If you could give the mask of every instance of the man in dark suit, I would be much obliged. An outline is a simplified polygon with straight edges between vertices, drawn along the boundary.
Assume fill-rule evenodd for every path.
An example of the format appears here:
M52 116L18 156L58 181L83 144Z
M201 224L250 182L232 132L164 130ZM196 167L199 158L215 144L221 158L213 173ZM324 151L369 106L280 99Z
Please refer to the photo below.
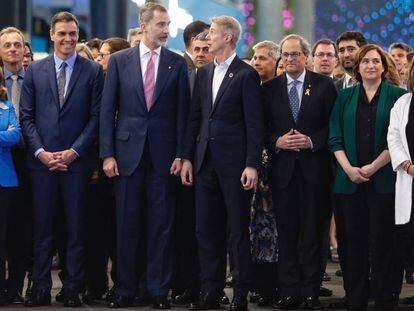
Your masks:
M235 50L241 31L240 23L231 16L213 18L208 37L210 51L215 57L214 62L199 69L192 102L185 143L184 162L181 177L184 184L189 185L193 184L193 169L195 176L196 206L196 230L200 257L202 296L200 301L190 306L190 310L205 310L218 308L225 282L226 236L226 226L230 226L230 239L229 246L234 259L233 274L234 297L229 310L247 310L246 296L250 286L250 276L251 266L249 233L251 189L257 185L257 170L261 161L262 139L262 112L260 98L260 78L256 71L237 57Z
M357 31L347 31L340 34L336 41L337 46L338 50L339 61L345 71L344 77L335 82L335 86L338 90L352 86L353 86L354 82L352 79L353 71L353 67L358 50L364 45L369 44L362 33Z
M115 177L117 225L117 250L118 258L116 291L118 296L107 304L111 308L131 306L137 283L136 274L137 259L147 261L147 285L149 293L153 299L153 307L159 309L171 308L167 297L172 271L172 233L175 209L175 175L179 175L181 168L181 156L186 114L189 97L188 72L185 59L163 47L168 39L170 18L165 8L159 4L149 3L140 9L140 20L144 35L142 40L138 46L113 54L110 60L106 77L101 113L100 140L100 155L104 160L103 169L108 177ZM147 237L147 258L141 258L136 249L141 234ZM141 217L146 213L147 233L139 232Z
M268 128L267 142L269 150L273 150L271 157L271 191L274 199L279 239L279 261L278 266L280 299L274 307L278 309L296 309L303 301L307 309L322 309L318 297L321 280L320 265L320 251L322 232L322 220L329 201L329 153L327 148L328 126L330 114L336 95L336 91L331 78L305 70L306 59L310 52L309 45L306 40L297 35L291 35L284 38L280 44L282 56L284 60L286 73L264 84L264 96Z
M194 42L196 36L201 33L205 31L208 31L210 26L204 22L199 20L195 20L186 26L183 32L183 38L186 50L184 52L183 56L185 59L187 63L188 69L190 71L194 70L197 68L193 60L194 56L193 55L193 40Z
M52 260L54 219L57 212L56 202L59 197L63 202L67 233L66 272L63 288L65 306L76 307L82 305L78 293L84 288L85 222L86 207L85 202L90 175L96 156L93 146L98 134L98 117L103 81L103 74L99 65L77 55L75 50L79 32L78 22L75 16L67 12L61 12L52 17L50 35L54 45L54 55L33 63L28 69L24 79L20 104L20 115L25 141L29 149L27 164L30 169L34 204L34 256L33 277L34 287L31 295L25 303L26 306L41 306L50 304L50 292L52 285L50 272Z

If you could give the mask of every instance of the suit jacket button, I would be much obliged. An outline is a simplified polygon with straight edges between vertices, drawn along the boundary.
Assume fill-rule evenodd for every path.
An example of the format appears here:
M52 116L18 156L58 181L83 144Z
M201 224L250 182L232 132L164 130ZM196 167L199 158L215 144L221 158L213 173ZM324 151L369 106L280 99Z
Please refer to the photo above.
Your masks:
M209 139L211 140L209 141L214 141L214 137L213 137Z
M209 122L212 122L213 119L211 118L209 118Z

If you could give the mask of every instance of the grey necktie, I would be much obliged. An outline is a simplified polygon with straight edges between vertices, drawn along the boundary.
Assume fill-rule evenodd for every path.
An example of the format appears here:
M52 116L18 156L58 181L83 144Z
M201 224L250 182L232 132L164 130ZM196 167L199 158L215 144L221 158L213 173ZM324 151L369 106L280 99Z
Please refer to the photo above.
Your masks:
M66 76L66 66L67 66L66 62L63 62L61 65L60 74L59 72L58 81L58 88L59 100L60 108L62 108L64 104L65 98L65 94Z
M297 80L292 81L292 85L288 95L289 99L289 101L293 117L295 122L297 122L298 117L300 109L300 102L297 88L296 86L301 82Z
M19 76L14 74L11 77L12 81L11 96L11 100L13 104L17 118L19 118L19 104L21 91L21 87L18 81Z

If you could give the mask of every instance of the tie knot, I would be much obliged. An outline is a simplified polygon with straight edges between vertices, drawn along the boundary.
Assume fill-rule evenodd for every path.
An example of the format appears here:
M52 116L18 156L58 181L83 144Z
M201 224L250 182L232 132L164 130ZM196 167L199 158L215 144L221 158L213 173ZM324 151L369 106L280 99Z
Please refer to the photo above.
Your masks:
M301 82L297 80L293 80L292 85L294 87L295 87Z
M13 74L12 76L11 74L11 78L13 81L17 81L19 77L18 75Z
M67 65L67 63L66 62L62 62L60 69L61 68L62 69L66 67Z

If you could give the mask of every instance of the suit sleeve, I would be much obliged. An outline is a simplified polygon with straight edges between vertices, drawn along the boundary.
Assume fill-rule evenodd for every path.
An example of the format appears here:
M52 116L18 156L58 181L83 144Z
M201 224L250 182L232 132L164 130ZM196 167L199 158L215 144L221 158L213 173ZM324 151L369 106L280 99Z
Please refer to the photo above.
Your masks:
M16 145L20 140L21 135L21 131L19 123L16 117L15 111L13 107L12 106L8 108L10 109L9 113L9 125L13 125L15 128L12 130L8 130L0 131L0 147L10 147Z
M337 92L335 87L332 81L329 81L323 96L324 100L322 108L324 112L324 122L326 125L318 131L309 135L313 145L312 151L315 152L326 148L329 134L329 121L332 110L335 100L337 96Z
M341 150L345 150L344 144L343 133L343 106L344 104L342 98L342 93L340 93L335 102L334 107L331 114L329 126L329 133L328 146L331 152L335 152Z
M21 92L20 107L20 119L23 135L26 143L32 155L35 151L43 148L43 143L37 129L35 122L35 118L36 104L35 105L36 98L36 94L34 82L33 77L33 66L29 66L25 74L24 78Z
M102 96L103 81L104 81L103 73L101 67L97 67L93 74L93 84L91 92L91 101L89 115L89 119L84 129L80 135L75 141L72 146L72 150L73 149L81 156L85 155L96 140L98 135L99 118L99 114Z
M189 80L187 66L185 62L181 62L178 85L177 111L176 118L177 143L176 152L176 158L182 158L183 154L183 144L185 132L186 122L188 115L188 109L190 97Z
M182 157L183 159L190 160L193 164L194 160L195 146L197 137L200 131L202 113L201 115L200 87L199 86L199 76L197 73L195 80L193 95L191 100L189 116L188 116L184 142L184 149Z
M119 81L117 61L115 57L111 57L109 62L103 90L102 102L100 116L100 125L99 138L100 156L101 158L114 157L115 155L114 141L115 129L115 119L117 110L119 95Z
M262 84L262 95L264 114L264 123L265 125L264 130L265 136L264 143L267 149L273 153L276 147L276 142L279 136L275 135L272 126L272 107L273 95L272 91L274 87L273 81Z
M242 94L244 118L246 126L247 150L246 167L253 167L258 169L260 167L263 142L263 109L261 99L261 94L260 79L258 73L255 71L249 71L242 86Z

